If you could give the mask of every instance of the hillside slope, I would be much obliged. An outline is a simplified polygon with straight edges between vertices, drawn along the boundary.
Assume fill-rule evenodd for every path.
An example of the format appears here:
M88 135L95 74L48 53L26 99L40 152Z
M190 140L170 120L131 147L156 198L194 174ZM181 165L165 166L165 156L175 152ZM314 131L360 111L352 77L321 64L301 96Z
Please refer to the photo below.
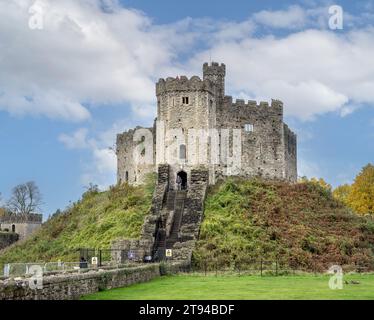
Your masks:
M200 237L194 255L195 262L218 259L220 263L227 264L237 259L272 259L276 257L288 264L311 270L324 270L332 263L343 265L351 265L357 263L374 269L374 223L372 219L360 217L350 212L344 205L333 199L331 193L317 185L310 183L301 183L293 185L283 183L271 182L252 181L237 179L230 179L211 190L206 200L205 215L201 228Z
M199 239L193 257L195 262L214 261L218 258L220 263L230 264L237 259L273 259L277 257L285 263L310 270L324 270L332 263L343 265L358 263L374 269L374 219L361 217L352 213L338 201L334 200L330 192L312 183L301 183L293 185L276 182L265 182L254 180L230 179L220 184L212 187L206 200L205 211ZM44 262L61 260L66 261L76 261L78 257L77 248L108 248L114 239L139 238L145 215L149 211L155 181L151 179L146 185L141 187L133 187L126 185L116 186L105 192L86 192L80 201L61 213L48 220L37 233L30 238L0 252L0 269L5 262Z
M63 212L54 216L44 223L41 229L30 238L0 252L0 268L4 263L17 262L45 262L62 260L63 261L75 261L79 258L76 248L109 248L112 241L119 238L139 238L144 218L150 208L154 185L154 180L150 178L146 186L138 187L133 187L126 185L116 186L105 192L89 191L83 195L82 199Z

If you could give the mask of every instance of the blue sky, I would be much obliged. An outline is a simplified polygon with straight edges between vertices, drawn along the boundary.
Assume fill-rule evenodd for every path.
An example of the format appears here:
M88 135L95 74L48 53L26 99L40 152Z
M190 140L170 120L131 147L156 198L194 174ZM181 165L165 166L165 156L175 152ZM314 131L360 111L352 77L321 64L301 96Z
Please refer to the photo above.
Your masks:
M12 186L35 179L44 197L43 212L45 216L77 200L90 182L98 184L104 188L115 182L115 157L110 149L114 144L116 134L136 125L150 125L155 115L154 82L160 77L174 76L180 74L201 75L201 65L210 59L227 64L227 94L240 98L261 100L280 99L285 102L286 120L299 136L299 174L322 177L335 186L352 181L357 172L366 164L373 161L374 149L374 64L371 56L374 51L374 1L209 1L161 1L131 0L118 2L113 0L58 1L54 0L39 0L42 8L44 25L42 31L28 28L29 10L36 2L31 0L13 0L0 3L0 149L0 189L3 199L8 199ZM332 31L328 27L328 7L333 4L341 5L344 10L344 29Z

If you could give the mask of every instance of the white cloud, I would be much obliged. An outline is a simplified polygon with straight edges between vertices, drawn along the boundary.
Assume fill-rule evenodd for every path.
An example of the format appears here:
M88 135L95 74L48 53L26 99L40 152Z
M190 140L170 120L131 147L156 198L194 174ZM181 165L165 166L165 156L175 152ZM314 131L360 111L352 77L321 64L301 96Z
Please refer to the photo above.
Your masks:
M117 161L115 153L115 149L116 135L129 129L140 123L135 124L135 120L121 119L112 124L112 126L106 130L98 132L91 131L86 128L81 128L70 134L63 133L59 135L58 140L65 145L65 148L79 150L88 150L90 160L84 163L82 170L83 172L80 178L81 183L86 186L90 183L98 184L101 189L105 189L109 186L115 183L116 179Z
M59 93L48 91L50 92L27 92L31 96L20 95L17 90L6 90L4 93L0 93L0 110L4 110L15 116L23 116L29 114L38 115L44 115L53 118L58 118L73 121L80 121L90 119L90 113L82 104L77 101L72 100L68 97ZM2 87L6 89L6 85Z
M99 173L115 172L116 170L116 158L114 153L113 150L107 149L95 149L94 152L94 158L97 164L97 165L94 167L98 169Z
M83 168L83 172L81 175L80 180L83 185L89 185L90 183L97 184L101 190L107 189L111 185L112 185L116 182L117 162L116 156L114 150L109 148L101 147L91 147L91 158L90 162L86 163Z
M87 140L88 129L86 128L83 128L79 129L71 135L65 134L61 134L58 139L61 142L69 149L84 149L89 147L89 144Z
M311 161L303 158L299 158L298 161L298 174L301 178L305 176L309 178L313 178L314 177L318 178L323 176L321 169L318 164Z
M122 103L138 106L143 104L148 105L154 102L154 81L163 68L167 68L175 53L175 43L183 39L174 36L175 30L160 26L153 25L148 17L137 11L123 8L114 1L105 1L103 11L103 2L98 0L72 1L44 0L44 28L40 30L32 30L27 26L30 18L29 9L35 0L0 1L0 108L16 115L35 114L42 114L49 117L80 121L88 119L90 115L86 105L94 105Z
M281 11L260 11L242 22L187 18L168 25L157 25L141 12L124 8L113 0L95 0L75 1L39 0L45 3L44 30L32 30L28 28L29 9L34 0L13 0L0 3L0 109L15 115L33 114L75 121L89 120L91 107L118 104L129 104L131 113L151 121L155 114L154 82L160 77L200 73L202 63L211 59L227 64L227 91L234 95L242 95L257 99L279 98L285 102L286 114L304 119L312 119L316 116L328 112L339 112L344 115L352 111L351 106L374 102L374 65L371 60L374 49L374 29L370 27L353 28L350 32L340 33L324 29L323 25L329 20L327 7L304 8L295 5ZM259 37L253 32L261 25L293 29L293 33L276 37L271 35ZM186 64L180 60L180 55L191 58ZM349 21L359 21L346 12ZM309 29L321 25L322 29Z
M297 29L303 27L306 23L307 15L304 9L297 5L292 5L288 9L275 11L264 10L254 14L253 17L255 21L259 24L265 25L274 28L278 28Z
M279 38L269 36L262 38L246 38L236 41L227 41L221 42L209 50L196 55L190 63L194 65L199 61L205 60L211 54L227 64L227 90L234 95L242 94L255 99L265 99L276 98L284 101L286 114L303 119L312 119L317 115L335 111L346 113L348 105L359 105L367 103L374 103L374 65L371 57L374 50L374 28L369 27L365 29L353 30L344 34L324 30L307 30L295 33Z
M109 186L114 184L116 180L116 175L117 165L116 156L114 151L108 148L92 148L92 161L85 166L83 174L81 176L80 180L83 185L89 185L90 183L97 184L101 190L106 190Z

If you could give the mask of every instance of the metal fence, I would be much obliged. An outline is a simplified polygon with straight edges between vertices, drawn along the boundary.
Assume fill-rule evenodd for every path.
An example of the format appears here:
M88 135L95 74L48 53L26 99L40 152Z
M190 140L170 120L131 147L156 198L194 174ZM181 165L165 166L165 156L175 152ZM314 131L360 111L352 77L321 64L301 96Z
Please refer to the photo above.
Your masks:
M13 263L5 264L3 270L3 277L21 277L26 276L33 275L35 267L39 267L43 273L54 273L65 272L69 271L80 270L80 262L64 262L58 261L60 262L36 263ZM92 268L92 266L88 264L87 268Z
M39 266L43 273L60 273L78 271L84 269L130 267L142 263L149 263L154 262L145 255L144 250L140 249L125 250L111 249L88 249L84 248L75 250L77 259L75 262L64 262L60 261L56 262L40 263L11 263L4 266L3 273L3 277L19 277L31 275L34 267ZM256 259L244 258L232 260L214 257L210 257L205 259L193 260L191 264L184 268L183 272L190 272L208 275L230 274L245 275L243 274L266 275L288 275L304 273L313 273L317 274L326 273L328 269L331 265L340 265L337 263L323 264L317 261L312 266L280 259ZM360 273L373 272L374 266L370 265L357 264L355 265L342 265L341 268L345 273L350 272ZM177 261L172 256L166 257L160 262L168 264Z
M140 263L149 262L144 259L144 250L132 250L98 249L81 248L73 251L77 261L73 262L65 262L61 261L44 263L44 262L12 263L5 264L0 272L0 276L7 278L8 277L22 277L32 275L34 267L39 267L45 273L59 273L77 271L84 269L110 268L122 266L133 266ZM117 257L121 257L118 261Z
M206 275L211 274L219 275L220 274L250 274L263 276L268 275L278 276L279 275L294 275L302 273L312 273L317 274L326 273L331 266L335 265L339 265L339 263L332 263L322 266L321 264L305 265L298 263L290 263L276 259L272 260L264 259L256 259L223 261L219 259L207 259L200 261L191 263L190 272L194 272L201 273ZM355 264L357 265L342 265L341 268L346 273L350 272L359 273L373 272L373 266Z
M79 259L83 259L87 261L92 261L93 258L97 258L99 266L103 265L114 264L140 263L149 263L154 261L151 256L147 255L144 249L133 248L133 249L124 250L120 249L79 249Z

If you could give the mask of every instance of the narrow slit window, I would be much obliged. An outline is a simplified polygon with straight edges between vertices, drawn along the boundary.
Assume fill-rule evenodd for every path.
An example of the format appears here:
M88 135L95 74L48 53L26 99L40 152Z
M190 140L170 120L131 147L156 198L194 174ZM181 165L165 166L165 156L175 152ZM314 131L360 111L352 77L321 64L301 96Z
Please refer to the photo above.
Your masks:
M182 102L184 105L188 105L189 103L189 97L182 97Z
M245 124L245 132L254 132L254 125L252 124Z
M180 145L180 160L186 160L187 155L186 154L186 146L184 145Z

